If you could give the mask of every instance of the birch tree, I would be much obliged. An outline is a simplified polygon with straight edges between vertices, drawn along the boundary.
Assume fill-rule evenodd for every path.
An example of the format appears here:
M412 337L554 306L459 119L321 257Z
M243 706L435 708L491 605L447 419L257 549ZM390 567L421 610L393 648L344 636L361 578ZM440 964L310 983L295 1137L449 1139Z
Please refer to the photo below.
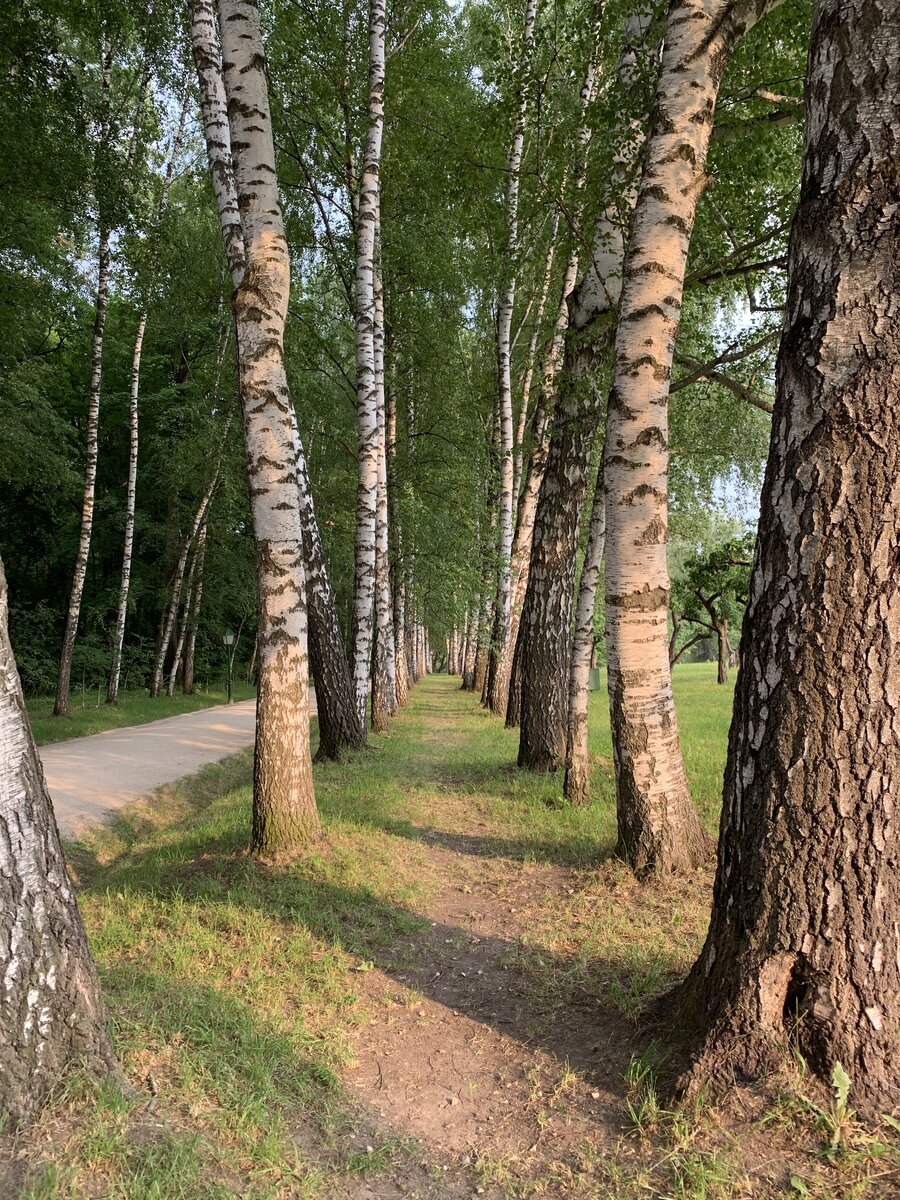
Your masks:
M579 584L569 669L564 796L571 804L582 805L590 800L590 769L588 711L589 707L589 679L594 641L594 618L598 585L605 548L605 491L603 481L603 466L601 462L594 490L587 541Z
M620 291L624 243L623 227L635 199L634 174L642 136L635 116L625 127L612 132L623 140L615 162L613 181L616 189L594 224L591 260L579 286L574 287L578 264L577 242L570 255L544 380L545 405L552 411L547 459L535 513L531 555L516 657L516 674L521 677L519 713L508 711L508 724L518 717L521 724L518 765L540 771L556 771L566 761L572 616L581 508L586 491L593 443L601 412L597 383L608 347ZM643 2L628 20L615 89L626 115L640 99L642 72L652 67L650 37L652 13ZM586 150L587 128L582 130L581 154ZM564 357L563 370L557 373L559 358Z
M336 608L315 511L305 455L292 405L290 411L291 433L299 494L299 511L307 589L309 654L317 689L317 708L320 737L317 758L339 758L344 750L359 748L365 741L365 720L357 714ZM214 8L208 0L191 0L191 29L193 53L197 68L207 153L225 252L233 283L237 289L244 279L246 259L243 226L238 201Z
M356 709L364 728L373 642L376 577L376 535L378 492L378 392L376 374L376 249L380 218L380 178L384 117L385 48L385 0L369 0L368 119L360 172L356 221L355 308L358 437L359 441L355 555L355 580L353 638L353 679Z
M122 652L128 608L133 552L139 441L139 410L140 374L143 345L150 309L145 305L139 316L132 355L130 382L129 439L129 461L126 496L123 560L117 614L113 639L113 649L106 703L117 704ZM189 89L185 88L177 125L174 132L170 156L161 185L156 211L154 237L158 238L160 226L165 216L169 194L181 146L190 97ZM151 285L153 268L151 263Z
M377 463L375 565L375 616L371 711L373 729L377 732L385 732L390 717L397 713L396 656L394 640L394 620L389 571L389 548L385 388L385 334L383 286L380 267L376 265L375 280L375 328L374 332L377 438Z
M506 166L506 191L505 200L506 242L502 264L504 273L497 304L497 347L499 438L498 576L492 656L501 653L508 640L511 601L510 584L514 503L514 434L511 368L512 352L512 324L517 282L517 260L519 249L519 201L520 181L530 93L530 77L538 0L526 0L520 55L516 73L517 100L513 136ZM489 687L487 703L495 711L505 716L505 696L500 712L499 697L494 687Z
M283 342L290 284L290 265L277 189L274 152L258 7L252 0L219 0L220 60L214 11L206 0L192 0L192 41L198 70L209 161L229 266L238 278L233 298L245 449L257 567L258 687L251 849L259 855L298 850L318 835L319 827L312 778L309 724L306 604L300 494L292 409L284 368Z
M91 349L86 436L85 472L80 532L61 652L54 709L55 716L68 716L72 659L77 632L92 537L99 445L99 427L104 339L109 296L110 248L110 228L106 197L102 195L103 185L98 179L97 195L98 213L98 267ZM111 135L111 87L113 54L111 42L105 38L102 50L100 117L98 135L98 153L101 158L108 154Z
M710 855L710 842L691 803L679 742L668 655L668 599L670 588L666 558L668 511L668 392L690 240L698 199L706 183L705 167L719 84L728 59L742 36L780 0L675 0L669 10L654 113L623 276L612 383L607 409L605 457L606 517L606 629L620 852L638 873L688 871Z
M709 1032L693 1081L765 1071L790 1039L826 1084L839 1063L852 1082L850 1101L854 1109L876 1120L900 1101L900 989L898 864L893 815L900 771L896 645L900 634L900 583L898 579L900 443L896 397L900 381L900 346L895 319L900 195L896 131L900 123L900 10L887 0L816 0L807 76L805 155L799 207L790 239L787 306L777 369L775 409L729 746L712 919L705 945L682 998Z
M102 1074L117 1073L97 977L71 882L67 872L52 807L28 721L23 694L8 634L8 597L5 572L0 561L0 972L4 981L3 1003L0 1007L0 1116L13 1123L30 1115L68 1068L78 1065Z

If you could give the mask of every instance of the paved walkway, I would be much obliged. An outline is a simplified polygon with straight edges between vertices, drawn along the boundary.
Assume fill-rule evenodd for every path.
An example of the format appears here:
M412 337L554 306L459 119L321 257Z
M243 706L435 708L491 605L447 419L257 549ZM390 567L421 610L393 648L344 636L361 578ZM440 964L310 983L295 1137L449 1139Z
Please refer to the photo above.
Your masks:
M38 747L60 832L69 837L78 835L86 826L103 821L108 814L163 786L254 743L255 699L230 705L221 705L148 723ZM310 708L315 713L314 694L310 691Z

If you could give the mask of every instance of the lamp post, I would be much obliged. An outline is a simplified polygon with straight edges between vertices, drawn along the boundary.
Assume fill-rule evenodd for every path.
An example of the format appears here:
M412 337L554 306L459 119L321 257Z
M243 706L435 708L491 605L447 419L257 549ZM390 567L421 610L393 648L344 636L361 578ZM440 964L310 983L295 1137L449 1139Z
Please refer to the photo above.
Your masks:
M222 640L226 650L227 676L227 701L229 704L233 703L232 690L232 651L231 649L234 644L235 636L233 632L229 630L223 634Z

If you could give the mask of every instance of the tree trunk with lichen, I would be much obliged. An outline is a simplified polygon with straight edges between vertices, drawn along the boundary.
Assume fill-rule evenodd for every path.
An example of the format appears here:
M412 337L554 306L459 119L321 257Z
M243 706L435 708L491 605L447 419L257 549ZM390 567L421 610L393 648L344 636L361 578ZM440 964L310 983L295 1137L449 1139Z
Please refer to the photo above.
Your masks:
M606 626L609 693L616 779L619 852L639 874L690 870L710 855L711 843L692 804L680 748L668 653L668 603L670 587L666 558L668 518L668 392L688 254L698 199L706 183L705 167L720 79L738 40L780 0L673 0L669 10L655 107L624 270L615 348L615 366L608 404L605 457L606 515Z
M839 1061L852 1080L851 1106L873 1119L900 1106L900 864L894 814L900 781L900 671L896 649L900 636L900 412L900 337L896 321L900 194L896 132L900 125L900 11L892 0L818 0L808 67L805 166L789 252L787 310L777 369L777 396L731 730L712 918L706 945L683 991L684 1006L708 1028L708 1038L691 1082L764 1072L792 1038L814 1072L827 1081Z
M103 1074L117 1074L97 977L72 885L67 873L52 807L28 721L23 694L8 634L8 597L3 565L0 561L0 974L4 981L3 1003L0 1007L0 1119L13 1124L29 1116L70 1067L79 1066Z

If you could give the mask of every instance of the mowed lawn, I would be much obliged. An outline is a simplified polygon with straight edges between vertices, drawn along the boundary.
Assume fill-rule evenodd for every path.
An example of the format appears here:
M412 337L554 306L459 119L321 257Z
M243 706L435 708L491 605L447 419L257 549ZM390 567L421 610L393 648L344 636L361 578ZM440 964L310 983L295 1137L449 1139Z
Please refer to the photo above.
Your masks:
M54 697L32 697L25 701L36 743L40 745L145 723L226 703L226 689L217 687L186 696L177 691L171 698L165 695L151 700L146 689L121 691L117 705L105 704L105 692L93 691L72 696L70 717L53 717ZM236 701L253 698L255 689L245 684L234 684L233 695Z
M615 814L605 690L592 697L593 804L575 811L561 803L561 778L529 775L514 768L518 737L444 675L415 687L410 706L360 756L314 769L325 839L295 863L259 864L248 856L251 755L243 752L182 783L68 850L122 1063L137 1097L78 1078L67 1080L34 1129L0 1154L0 1194L38 1200L108 1196L123 1200L330 1200L416 1196L431 1200L537 1196L613 1200L651 1196L703 1200L793 1195L791 1174L814 1196L880 1196L865 1180L886 1164L823 1158L816 1119L784 1104L733 1139L716 1109L670 1110L653 1089L655 1037L640 1030L640 1010L684 976L702 944L708 913L711 868L686 879L638 884L615 856ZM492 1121L486 1120L477 1153L450 1153L439 1139L421 1138L415 1092L390 1126L355 1098L346 1080L360 1054L369 1063L378 1029L403 1027L411 1044L448 1010L427 994L442 972L427 955L488 952L499 940L504 983L528 1012L521 1036L479 1017L487 1062L498 1044L516 1056L511 1095L521 1113L521 1150L491 1146ZM712 664L678 667L675 688L687 765L697 804L714 827L730 718L731 687L717 687ZM620 1054L601 1095L583 1070L598 1036ZM471 1079L462 1101L477 1106L482 1078ZM385 1061L385 1098L393 1078ZM462 1035L452 1053L468 1052ZM464 997L455 1004L463 1028Z

